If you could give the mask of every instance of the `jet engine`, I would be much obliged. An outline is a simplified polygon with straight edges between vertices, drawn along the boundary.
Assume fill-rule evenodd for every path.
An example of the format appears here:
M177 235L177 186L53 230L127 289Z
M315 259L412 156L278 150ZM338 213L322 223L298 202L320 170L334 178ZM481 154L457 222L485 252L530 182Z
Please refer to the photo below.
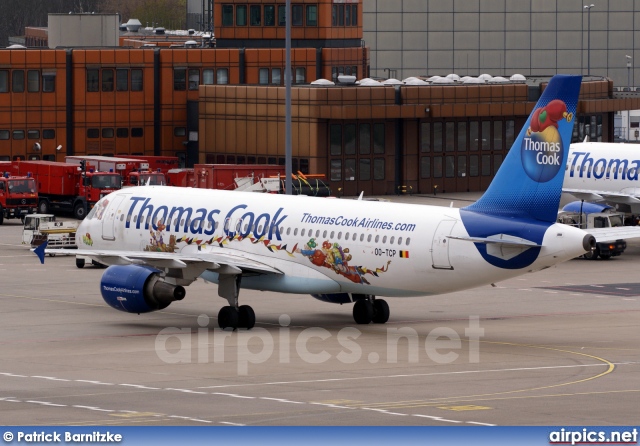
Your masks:
M166 308L171 302L184 299L186 293L184 287L168 283L160 275L161 271L151 267L135 265L111 265L103 274L100 285L102 297L108 305L118 310L131 313L146 313Z

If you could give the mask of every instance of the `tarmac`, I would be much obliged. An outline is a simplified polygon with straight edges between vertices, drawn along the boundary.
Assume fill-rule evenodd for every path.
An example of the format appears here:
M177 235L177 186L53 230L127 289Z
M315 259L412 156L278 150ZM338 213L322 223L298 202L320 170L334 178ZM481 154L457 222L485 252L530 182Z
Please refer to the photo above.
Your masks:
M255 329L224 333L217 328L216 314L225 301L217 296L216 286L199 280L187 288L187 297L162 311L140 315L121 313L105 305L98 290L103 269L91 266L77 270L73 257L48 257L43 266L21 241L21 226L18 220L7 220L0 228L0 421L6 425L87 425L128 426L151 425L457 425L637 425L640 392L640 285L636 276L640 262L640 242L631 240L625 254L607 261L576 259L546 270L474 290L423 298L388 298L392 314L388 324L360 326L352 322L351 307L323 303L308 296L242 290L240 302L252 305L258 318ZM389 200L459 207L473 201L480 194L449 194L436 196L380 197Z

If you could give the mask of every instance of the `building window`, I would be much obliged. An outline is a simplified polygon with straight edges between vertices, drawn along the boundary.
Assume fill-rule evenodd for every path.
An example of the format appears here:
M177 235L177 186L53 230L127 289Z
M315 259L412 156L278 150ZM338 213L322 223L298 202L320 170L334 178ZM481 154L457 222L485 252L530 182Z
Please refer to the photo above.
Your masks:
M454 131L455 123L453 122L445 122L445 131L444 135L445 139L445 151L449 152L454 151L454 145L455 129Z
M210 85L214 84L214 70L212 69L204 69L202 73L202 83L205 85Z
M43 73L42 78L42 91L45 92L55 92L55 82L56 74L54 73Z
M129 129L127 128L117 128L116 130L116 134L117 138L128 138L129 136Z
M228 84L229 82L228 68L220 68L218 69L217 70L217 84L221 85Z
M182 137L186 136L186 128L184 127L175 127L174 130L174 136L178 137Z
M358 22L357 18L358 16L358 12L357 4L353 4L355 5L351 5L351 25L353 26L357 26ZM347 5L347 9L349 6L350 5Z
M44 129L42 135L44 140L45 139L55 139L55 130L53 129Z
M112 69L103 69L102 72L102 91L105 92L110 92L114 90L114 73Z
M12 93L23 93L25 87L24 74L24 70L14 70L12 73Z
M269 68L260 68L259 71L259 84L264 85L268 84L269 82Z
M131 72L131 91L143 91L143 70L141 69L132 69Z
M9 74L8 70L0 70L0 93L5 93L9 91Z
M341 155L342 153L342 126L340 125L334 124L330 126L330 153L332 156Z
M292 26L303 26L303 5L292 5Z
M458 151L466 151L466 137L467 139L466 131L467 127L466 122L458 122L457 125L457 144L456 146Z
M128 70L124 69L117 69L116 72L116 91L128 91Z
M330 162L330 177L331 181L341 181L342 168L342 164L341 160L337 159L332 159Z
M479 124L476 120L469 123L469 134L470 150L474 151L478 150L480 146L479 133Z
M420 149L422 153L429 152L431 151L430 130L430 123L424 123L424 122L420 124Z
M344 176L344 180L347 181L355 181L356 160L352 158L350 158L345 160Z
M189 71L189 75L188 79L189 83L189 90L198 90L200 78L200 73L199 69L190 69Z
M9 130L0 130L0 140L9 140L10 136L10 134Z
M25 138L25 134L24 130L15 130L11 133L13 134L13 139L16 140L22 140Z
M27 75L27 88L28 92L40 92L40 72L36 70L28 70Z
M492 148L490 147L491 139L490 141L491 135L491 122L489 121L482 121L481 133L481 146L482 150L489 150Z
M497 174L498 171L501 165L503 160L503 156L500 154L495 154L494 157L494 175Z
M354 155L356 152L356 124L344 124L344 151L345 155Z
M469 175L472 177L477 177L479 174L478 156L476 155L471 155L469 158Z
M233 26L233 5L223 5L222 8L222 25L225 26Z
M286 26L286 6L284 5L279 5L278 8L278 26Z
M367 181L371 180L371 160L368 158L364 158L359 160L359 180L362 181Z
M250 8L250 25L253 26L260 26L261 24L261 6L259 5L251 5Z
M382 158L374 158L373 171L373 179L376 180L384 180L385 176L385 160Z
M114 129L112 128L103 128L101 134L102 132L102 138L113 138L114 136Z
M333 4L332 7L332 26L337 26L337 12L338 6L337 4Z
M507 120L505 124L505 132L506 140L505 138L506 146L507 150L509 150L513 144L514 143L515 135L515 125L514 120Z
M87 92L95 92L99 91L99 70L95 69L87 69L86 76Z
M282 81L281 76L282 70L279 68L273 68L272 71L272 84L277 85L281 85Z
M442 152L443 148L442 146L443 132L443 127L441 122L434 122L433 125L433 148L434 152Z
M306 69L302 67L299 67L295 69L295 83L297 84L301 84L305 83L306 77Z
M87 138L94 139L99 138L100 132L100 130L96 128L91 128L87 129Z
M317 26L317 5L307 5L306 8L306 26Z
M27 133L27 138L30 139L40 139L40 131L38 130L28 130Z
M491 160L490 155L482 155L481 160L481 172L482 176L490 176L491 174Z
M142 137L143 135L143 129L141 128L132 128L131 131L131 137Z
M336 6L338 6L338 26L344 26L344 13L345 11L344 6L345 5L341 4Z
M237 5L236 8L236 26L246 26L247 24L247 6L245 5Z
M446 156L445 159L445 176L448 178L453 178L455 173L454 168L455 170L455 165L454 156Z
M464 155L459 155L458 158L458 162L457 167L458 177L466 177L466 156Z
M359 154L366 155L370 154L371 140L371 128L370 124L360 124L359 129Z
M494 121L494 140L492 148L494 150L503 150L502 124L502 121Z
M373 154L385 154L385 125L382 123L377 123L373 125L374 134L373 135Z
M275 26L275 6L273 5L265 5L264 8L264 25L267 26Z
M346 26L350 26L351 24L351 17L350 19L351 14L351 10L350 6L347 5L345 13L345 24Z
M175 68L174 71L174 90L177 91L182 91L186 90L186 76L187 70L184 68Z

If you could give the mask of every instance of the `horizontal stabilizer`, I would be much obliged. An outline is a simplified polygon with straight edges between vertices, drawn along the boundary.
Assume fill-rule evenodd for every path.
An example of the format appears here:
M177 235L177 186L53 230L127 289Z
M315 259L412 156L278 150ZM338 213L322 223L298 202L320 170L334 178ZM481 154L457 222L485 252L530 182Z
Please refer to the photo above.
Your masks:
M602 191L598 191L582 189L563 189L563 192L570 194L581 200L595 202L600 202L605 201L613 203L628 204L639 204L640 202L636 195L620 192L621 193Z
M499 234L487 237L459 237L451 236L448 238L477 243L486 244L486 253L491 256L506 260L513 258L521 254L527 250L534 247L540 247L540 245L525 239L504 234Z

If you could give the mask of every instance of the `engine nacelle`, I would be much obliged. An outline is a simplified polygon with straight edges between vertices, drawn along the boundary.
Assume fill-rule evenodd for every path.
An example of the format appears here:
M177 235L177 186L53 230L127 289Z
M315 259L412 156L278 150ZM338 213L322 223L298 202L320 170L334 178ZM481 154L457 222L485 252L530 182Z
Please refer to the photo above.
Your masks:
M118 310L131 313L144 313L164 309L173 301L182 300L186 293L184 287L167 283L160 275L160 271L154 268L144 266L132 265L121 266L113 265L106 270L102 277L100 285L102 297L108 305Z

